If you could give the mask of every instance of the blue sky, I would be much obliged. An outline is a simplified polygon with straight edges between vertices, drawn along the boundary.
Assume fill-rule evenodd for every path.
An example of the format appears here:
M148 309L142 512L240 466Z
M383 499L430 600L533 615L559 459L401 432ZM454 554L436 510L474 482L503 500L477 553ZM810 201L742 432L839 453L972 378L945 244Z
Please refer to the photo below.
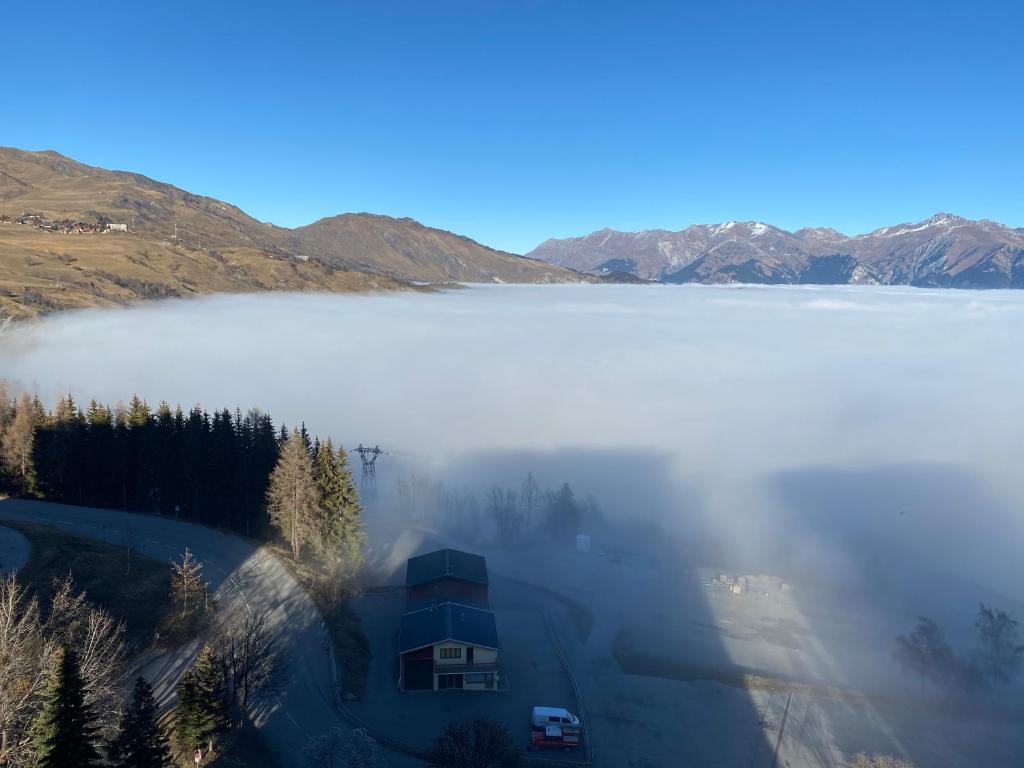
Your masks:
M669 228L734 219L760 219L788 228L827 224L852 234L946 210L1024 227L1024 62L1020 44L1024 5L1017 2L729 2L707 3L575 0L369 0L365 2L51 4L8 30L0 47L5 82L0 102L0 144L30 149L52 148L90 164L135 171L237 204L258 218L293 227L339 212L365 211L410 217L473 237L492 246L524 252L548 237L577 236L608 225L620 229Z

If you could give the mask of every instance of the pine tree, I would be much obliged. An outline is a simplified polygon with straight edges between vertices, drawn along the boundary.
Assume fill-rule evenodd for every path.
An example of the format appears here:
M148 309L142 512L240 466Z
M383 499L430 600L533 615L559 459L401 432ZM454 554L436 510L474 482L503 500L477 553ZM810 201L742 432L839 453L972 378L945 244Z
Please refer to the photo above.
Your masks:
M156 705L150 685L141 676L136 680L131 706L122 719L118 734L111 744L109 751L109 758L113 768L173 768L173 763L166 734L158 722Z
M317 487L314 481L312 464L306 442L298 430L294 430L283 446L276 466L272 474L267 494L267 503L272 522L278 526L291 545L293 557L298 560L303 545L309 541L314 530L318 503Z
M322 446L317 439L314 450L314 475L318 496L317 522L316 530L319 550L322 554L333 552L342 538L343 532L342 510L344 489L339 475L337 458L329 438Z
M176 687L176 696L177 700L174 712L174 740L177 751L182 756L190 756L199 746L204 746L202 721L203 713L200 701L200 697L194 669L189 668L181 677Z
M190 756L197 748L211 753L216 747L217 740L230 726L230 712L221 661L211 646L205 645L194 665L182 677L177 686L178 702L175 711L175 742L180 753Z
M77 657L72 649L65 646L57 650L53 659L41 709L33 723L32 734L38 768L66 768L71 765L80 768L90 768L101 765L99 754L95 746L97 728L94 716L84 701L84 687L80 674Z
M349 464L346 452L340 448L337 455L337 471L340 485L342 532L339 555L349 574L359 573L364 563L363 550L366 538L362 522L362 509L358 488Z
M574 539L578 531L580 516L579 505L569 484L565 482L559 490L549 495L547 506L547 518L548 524L556 536L567 541Z
M194 665L198 690L205 714L207 728L211 736L219 735L229 727L231 720L230 706L226 687L224 670L221 659L211 645L204 645Z

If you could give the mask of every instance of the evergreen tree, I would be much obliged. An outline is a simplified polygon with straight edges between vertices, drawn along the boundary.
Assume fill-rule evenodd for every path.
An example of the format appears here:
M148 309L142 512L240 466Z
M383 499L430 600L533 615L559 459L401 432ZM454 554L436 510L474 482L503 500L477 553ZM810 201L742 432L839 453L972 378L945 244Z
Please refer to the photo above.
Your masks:
M337 469L340 486L342 533L339 549L339 554L349 573L354 574L361 570L364 563L363 550L366 538L362 522L362 507L357 483L354 477L345 451L341 448L337 454Z
M317 439L314 448L314 459L313 466L318 498L316 529L318 548L322 554L333 552L342 538L343 532L342 510L343 502L343 489L336 455L329 439L322 446Z
M566 541L572 541L578 532L580 517L580 509L573 492L568 483L564 483L560 489L549 496L547 503L547 521L555 536Z
M216 736L227 730L231 721L230 705L226 687L224 670L221 659L211 645L204 645L194 665L197 685L205 715L206 725L211 736Z
M217 740L230 726L230 713L221 661L212 648L207 644L202 650L194 665L183 675L177 686L178 702L175 709L175 742L180 754L190 756L198 748L208 753L216 748Z
M173 763L166 734L158 722L156 705L150 685L140 676L136 682L130 707L123 717L118 734L111 744L109 751L109 758L113 768L173 768Z
M298 430L294 430L284 445L271 477L267 495L267 503L271 518L291 544L293 558L298 559L304 544L310 540L315 529L318 504L317 486L314 480L312 464L306 442Z
M94 716L84 701L84 687L80 674L77 657L72 649L65 646L57 650L52 661L42 706L32 725L32 737L39 768L90 768L101 765L100 757L95 745L97 728Z
M194 669L189 668L181 677L176 687L176 703L174 713L174 743L180 756L190 756L198 747L205 747L204 730L202 725L203 713Z
M355 479L348 461L347 452L343 449L339 449L337 457L337 469L341 490L341 507L343 516L350 525L356 525L361 527L361 521L362 507L357 483Z

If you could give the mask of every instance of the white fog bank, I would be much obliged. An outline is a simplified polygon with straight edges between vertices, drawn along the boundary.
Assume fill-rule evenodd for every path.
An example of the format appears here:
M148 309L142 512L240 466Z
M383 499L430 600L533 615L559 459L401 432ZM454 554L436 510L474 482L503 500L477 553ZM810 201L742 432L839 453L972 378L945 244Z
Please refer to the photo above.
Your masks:
M838 287L496 286L437 293L354 296L294 295L227 296L150 304L132 309L64 314L0 335L0 376L51 397L70 389L78 399L126 400L135 392L151 401L263 409L291 425L304 420L311 432L332 435L347 446L377 443L397 456L380 460L438 462L449 473L532 469L550 485L567 479L598 495L609 512L673 514L673 507L694 504L742 544L772 520L790 520L822 541L848 526L819 531L796 511L802 503L819 504L817 486L845 488L836 506L846 515L922 512L955 498L957 506L938 510L928 537L907 536L904 545L948 552L970 532L971 540L1015 547L1023 540L1018 472L1024 417L1019 407L1024 384L1024 293ZM986 582L1004 578L989 553L969 552L964 563ZM866 478L878 473L893 490L858 499ZM906 486L890 477L905 466L922 467L922 475ZM642 471L654 471L663 487L653 490ZM859 503L893 507L861 511Z

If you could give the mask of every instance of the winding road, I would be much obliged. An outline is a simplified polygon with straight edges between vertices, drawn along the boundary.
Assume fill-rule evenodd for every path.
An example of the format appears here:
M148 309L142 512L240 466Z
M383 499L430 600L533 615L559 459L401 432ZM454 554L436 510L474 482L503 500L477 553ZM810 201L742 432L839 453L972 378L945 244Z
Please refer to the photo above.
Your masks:
M178 557L187 547L204 562L203 574L221 611L267 611L280 635L288 660L287 678L279 695L264 704L254 720L285 766L301 766L303 749L312 739L336 727L349 731L350 727L336 711L328 651L329 641L318 610L288 570L271 554L252 541L182 521L155 516L20 500L0 499L0 520L20 521L44 524L115 545L126 546L130 539L133 550L163 561ZM198 650L198 640L175 651L147 661L141 671L151 681L159 701L166 704L173 695L174 686ZM399 759L394 765L406 764Z

